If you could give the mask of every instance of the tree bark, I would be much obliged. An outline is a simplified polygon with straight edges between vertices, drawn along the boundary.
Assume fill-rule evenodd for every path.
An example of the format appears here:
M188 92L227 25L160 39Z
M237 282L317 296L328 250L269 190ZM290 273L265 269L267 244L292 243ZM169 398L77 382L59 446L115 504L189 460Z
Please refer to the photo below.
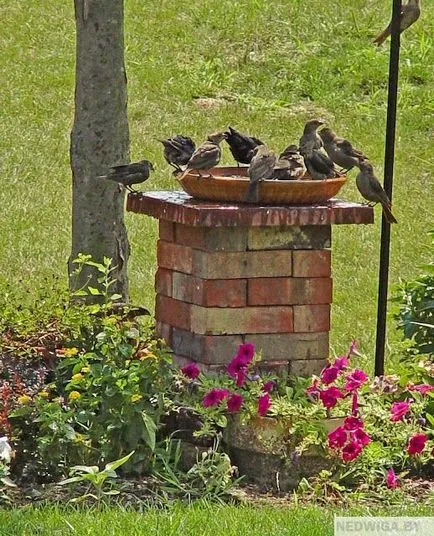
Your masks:
M75 115L71 138L70 154L73 181L72 202L72 248L69 262L70 288L75 291L90 282L95 287L95 270L87 266L79 276L71 276L74 269L72 262L79 253L90 254L95 262L101 262L105 256L111 258L114 265L113 278L117 280L111 291L121 294L126 302L128 295L127 263L129 254L129 245L124 220L124 203L125 191L113 182L96 178L108 171L110 165L129 163L129 131L127 113L127 84L124 60L123 9L123 0L74 0L76 24L76 66Z

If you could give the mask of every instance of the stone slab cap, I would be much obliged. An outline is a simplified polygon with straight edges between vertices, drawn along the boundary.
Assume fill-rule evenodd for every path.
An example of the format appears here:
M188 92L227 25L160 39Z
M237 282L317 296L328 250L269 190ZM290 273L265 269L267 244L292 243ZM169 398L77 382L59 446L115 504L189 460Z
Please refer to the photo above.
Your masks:
M129 193L127 200L127 211L145 214L160 219L193 226L212 227L232 227L239 226L260 227L321 225L342 224L371 224L374 220L374 209L362 204L332 199L326 203L315 205L281 206L255 206L244 204L219 203L197 200L182 191L152 191L146 192Z

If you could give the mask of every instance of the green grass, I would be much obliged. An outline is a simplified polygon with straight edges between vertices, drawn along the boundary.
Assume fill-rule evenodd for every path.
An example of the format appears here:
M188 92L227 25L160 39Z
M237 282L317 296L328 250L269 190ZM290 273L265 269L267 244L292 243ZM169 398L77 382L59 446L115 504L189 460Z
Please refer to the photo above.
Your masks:
M149 157L158 167L147 189L175 189L176 185L155 138L179 132L189 134L200 142L208 132L231 125L258 135L277 150L298 139L305 119L321 115L342 135L347 136L372 159L380 176L382 171L387 90L388 45L377 51L369 41L388 19L391 0L284 1L254 0L194 0L179 7L178 2L126 0L126 57L129 86L129 111L133 159ZM65 276L70 244L70 202L69 135L73 113L75 34L72 2L28 0L24 2L3 2L0 8L2 27L0 154L1 187L0 192L0 292L9 284L22 287L23 300L31 299L37 286L49 286L52 273ZM392 232L391 283L414 276L428 256L426 232L432 225L434 131L433 126L434 100L434 4L426 2L421 20L403 38L394 202L394 211L399 222ZM333 248L334 296L332 343L340 351L353 336L361 341L363 351L371 353L375 330L376 288L380 225L378 208L376 225L335 227ZM131 293L134 301L153 307L153 277L155 269L156 221L128 213L127 222L132 249L130 268ZM219 98L215 108L203 109L197 105L196 96ZM360 200L353 181L342 190L342 198ZM397 340L391 322L390 341ZM227 149L223 160L230 161Z
M67 535L71 534L99 536L136 536L140 535L161 536L248 536L333 536L333 511L315 507L305 508L262 507L258 508L225 506L212 508L191 506L192 507L178 507L165 511L149 510L142 513L128 512L117 509L109 509L105 511L94 511L78 510L74 512L64 509L49 508L0 511L0 535L11 536ZM375 515L404 516L430 516L433 511L423 507L372 509L365 508L336 511L337 516L371 516Z

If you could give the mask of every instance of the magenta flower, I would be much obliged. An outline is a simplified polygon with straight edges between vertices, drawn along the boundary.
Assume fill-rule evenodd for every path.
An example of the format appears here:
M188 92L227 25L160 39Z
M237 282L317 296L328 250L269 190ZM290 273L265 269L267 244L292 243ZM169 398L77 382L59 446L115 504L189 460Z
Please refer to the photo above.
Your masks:
M355 430L350 432L351 437L354 442L358 443L363 447L367 446L371 441L371 440L370 436L361 428L359 428Z
M236 378L239 372L245 370L252 360L255 352L255 348L253 344L248 343L240 345L237 355L232 359L227 368L227 372L231 377Z
M262 390L263 391L266 393L271 393L274 389L276 386L276 382L272 380L269 380L263 385Z
M204 396L203 401L203 407L211 407L219 405L223 399L225 399L229 394L229 390L223 389L213 388Z
M348 367L349 363L349 358L348 360L347 356L341 356L338 358L334 360L333 366L337 368L340 371Z
M363 447L360 443L355 441L351 441L343 448L342 453L342 459L345 461L351 461L355 459L359 456L363 449Z
M325 389L318 394L323 404L327 408L333 408L337 403L338 399L344 398L344 396L340 390L336 387L330 387Z
M396 475L393 468L392 468L387 471L386 479L386 483L388 488L393 489L400 487L400 484L399 480Z
M352 397L352 415L355 416L358 414L358 410L359 406L357 393L358 392L354 391Z
M355 369L351 374L346 377L346 383L344 389L348 391L354 391L360 388L368 379L367 375L363 370Z
M339 370L337 367L329 365L322 370L320 377L323 384L328 385L334 382L337 378L339 374Z
M270 395L267 393L259 397L258 402L258 407L257 411L259 416L261 416L265 415L268 411L271 405L271 400Z
M197 378L200 374L200 370L197 364L195 363L191 363L181 368L181 372L187 377L192 380Z
M320 389L318 387L318 379L315 378L313 381L312 385L308 388L306 390L306 395L313 399L314 400L318 399L320 393Z
M242 396L240 394L234 393L229 396L227 403L228 411L232 413L236 413L240 411L242 405L244 400Z
M418 455L424 450L428 437L425 433L415 433L409 440L407 448L407 452L411 455Z
M421 395L425 395L429 392L434 391L434 386L426 384L421 384L415 385L410 383L407 388L410 391L412 391L420 393Z
M242 387L246 382L247 376L244 368L243 368L239 370L236 375L236 383L237 387Z
M364 425L362 420L356 417L350 416L345 419L344 424L343 426L345 430L350 431L354 431L358 429L363 429Z
M390 420L394 422L401 421L402 421L404 416L409 412L410 408L410 402L404 401L406 402L394 402L391 407L391 416Z
M328 441L330 448L332 448L339 449L343 447L347 440L347 433L343 427L339 427L334 430L328 434Z

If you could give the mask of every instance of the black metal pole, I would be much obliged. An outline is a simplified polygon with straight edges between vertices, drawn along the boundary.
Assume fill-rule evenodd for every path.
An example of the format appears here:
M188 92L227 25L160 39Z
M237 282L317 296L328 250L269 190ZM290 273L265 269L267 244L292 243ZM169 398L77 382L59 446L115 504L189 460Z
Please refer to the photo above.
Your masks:
M395 148L395 141L399 71L400 39L400 24L401 0L393 0L391 34L388 99L384 172L384 188L391 201L392 199ZM386 333L389 264L390 248L390 225L383 215L382 220L379 277L377 319L376 350L375 357L375 376L384 375L384 365Z

